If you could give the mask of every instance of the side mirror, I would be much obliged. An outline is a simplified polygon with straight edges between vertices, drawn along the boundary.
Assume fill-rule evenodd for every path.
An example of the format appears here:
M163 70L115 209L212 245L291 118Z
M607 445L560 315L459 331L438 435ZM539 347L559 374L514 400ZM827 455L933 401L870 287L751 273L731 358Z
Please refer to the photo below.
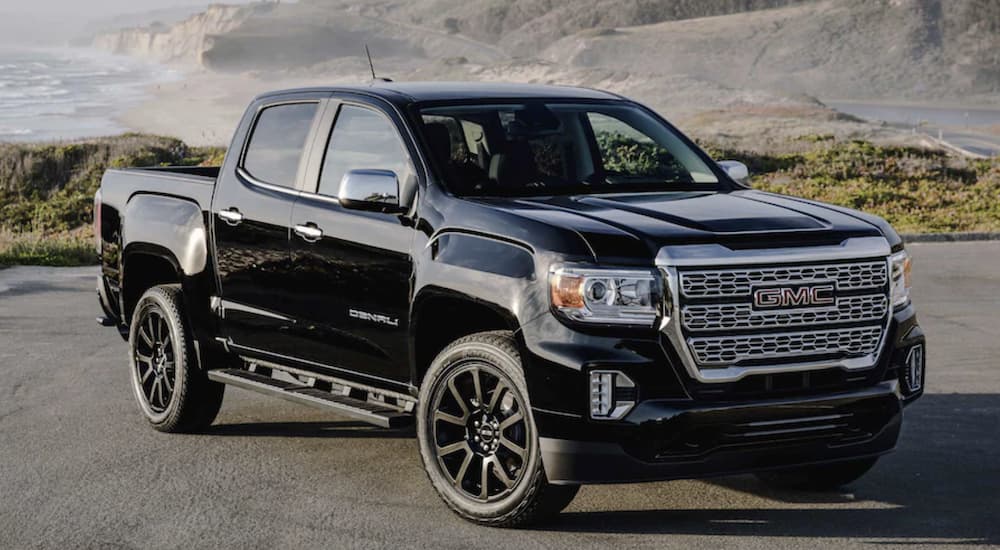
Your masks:
M361 169L348 171L341 180L338 196L339 201L344 208L392 213L397 213L401 211L399 199L399 184L396 174L389 170Z
M724 160L717 163L726 173L730 178L740 183L747 183L749 176L749 168L743 163L738 161Z

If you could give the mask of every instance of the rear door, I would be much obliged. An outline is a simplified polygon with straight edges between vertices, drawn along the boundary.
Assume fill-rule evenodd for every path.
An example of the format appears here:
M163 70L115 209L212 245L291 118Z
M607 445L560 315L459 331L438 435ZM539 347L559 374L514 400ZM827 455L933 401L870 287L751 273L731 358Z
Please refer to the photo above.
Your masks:
M316 129L326 102L322 97L297 96L263 102L242 122L240 132L247 137L242 144L234 143L241 151L237 161L227 160L220 177L213 203L215 254L221 294L216 310L221 317L223 335L234 345L248 352L289 353L294 347L285 336L293 320L287 310L291 263L289 239L292 208L299 195L303 172Z
M324 146L321 162L316 151L312 162L317 163L318 174L304 190L292 211L292 315L296 318L301 344L296 353L302 359L341 373L359 375L375 383L389 381L404 383L409 380L407 334L413 262L409 251L414 232L408 219L401 215L344 209L336 198L341 179L348 171L358 169L393 170L402 186L415 185L417 177L408 147L402 136L402 126L391 117L389 112L374 105L348 100L332 99L326 113L331 123L323 128L328 138L318 140L317 147ZM303 232L296 229L304 227L311 229Z

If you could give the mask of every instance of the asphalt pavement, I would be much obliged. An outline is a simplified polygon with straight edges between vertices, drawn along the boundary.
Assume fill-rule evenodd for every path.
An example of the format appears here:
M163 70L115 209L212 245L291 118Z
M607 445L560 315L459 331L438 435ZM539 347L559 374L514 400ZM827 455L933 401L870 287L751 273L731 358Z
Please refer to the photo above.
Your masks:
M1000 545L1000 242L911 244L915 260L915 301L929 341L928 394L906 410L904 431L896 452L882 459L872 472L842 492L815 494L770 490L749 476L693 481L584 487L572 505L554 521L530 530L502 530L473 526L454 516L437 498L420 466L416 443L410 432L387 432L269 397L229 388L220 416L207 434L171 435L154 432L140 416L129 390L125 345L114 330L96 325L95 268L13 268L0 271L0 549L41 548L577 548L857 548Z

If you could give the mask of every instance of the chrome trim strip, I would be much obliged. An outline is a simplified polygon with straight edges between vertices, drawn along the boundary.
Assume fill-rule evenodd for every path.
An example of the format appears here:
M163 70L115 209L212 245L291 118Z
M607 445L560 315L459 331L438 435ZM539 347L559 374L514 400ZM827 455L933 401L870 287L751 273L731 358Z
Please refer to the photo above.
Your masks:
M224 318L226 310L238 311L255 315L289 322L293 322L292 318L287 316L259 308L228 300L218 298L218 307L213 309L219 317Z
M656 258L656 264L663 274L670 302L669 314L663 316L660 327L691 377L703 383L735 382L751 374L768 374L839 368L857 370L869 368L876 364L884 346L892 319L892 311L887 312L882 334L875 352L866 356L827 361L817 361L758 366L735 366L700 369L691 353L682 331L682 314L679 267L703 267L760 264L770 267L777 263L820 263L834 260L871 258L878 256L886 262L887 269L891 268L888 258L891 248L886 240L880 237L849 238L836 246L831 246L773 249L732 250L721 245L682 245L662 247Z
M547 414L557 415L569 418L582 419L583 415L578 414L559 411L537 407L531 406L532 410Z
M295 188L285 187L264 182L255 178L241 166L235 168L238 175L252 185L258 187L286 194L297 197L303 193Z
M771 249L734 250L718 244L681 245L667 246L660 249L655 261L657 266L688 267L694 266L703 267L757 264L771 264L805 262L815 262L848 259L880 258L888 256L892 249L883 237L857 237L846 239L838 245Z

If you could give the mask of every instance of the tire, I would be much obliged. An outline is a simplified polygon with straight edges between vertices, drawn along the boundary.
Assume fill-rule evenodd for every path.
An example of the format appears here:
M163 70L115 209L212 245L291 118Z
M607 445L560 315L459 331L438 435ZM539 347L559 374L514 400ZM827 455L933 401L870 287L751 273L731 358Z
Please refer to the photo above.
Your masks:
M570 504L580 486L558 486L550 484L545 477L535 424L528 399L519 353L512 334L506 331L479 333L464 337L447 346L435 359L424 377L419 396L417 415L417 431L421 456L425 470L434 488L449 507L462 518L479 524L500 527L521 527L557 514Z
M140 299L133 313L129 336L129 362L133 392L142 414L156 430L172 433L188 433L201 431L210 425L218 414L223 399L225 386L210 380L199 366L190 329L184 312L179 285L161 285L147 290Z
M858 479L868 472L878 462L876 457L834 463L808 466L758 473L757 477L766 484L776 488L806 491L830 491L848 484Z

